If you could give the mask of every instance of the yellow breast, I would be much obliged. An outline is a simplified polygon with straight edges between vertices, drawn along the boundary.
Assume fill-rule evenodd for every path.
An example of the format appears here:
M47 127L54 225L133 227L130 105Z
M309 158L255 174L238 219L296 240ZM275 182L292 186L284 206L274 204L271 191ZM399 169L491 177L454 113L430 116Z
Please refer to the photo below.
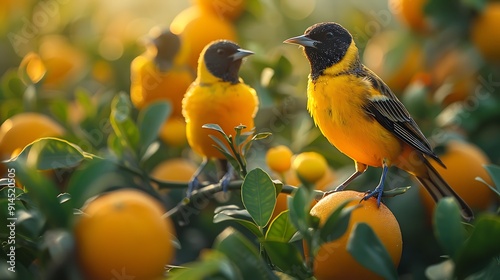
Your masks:
M254 128L254 118L258 109L258 99L255 90L242 82L234 84L223 82L219 82L212 84L193 84L187 92L183 101L183 113L185 117L187 126L186 131L188 141L193 150L203 156L219 158L223 158L223 155L212 146L216 143L208 135L213 135L224 141L220 135L212 130L201 128L205 124L211 123L218 124L228 134L235 134L234 127L242 124L248 127L243 131L248 131Z
M348 74L335 75L322 75L314 82L310 80L308 86L308 109L317 125L323 134L335 147L355 161L376 167L381 166L384 160L389 164L396 159L402 148L400 141L365 112L364 107L367 103L370 95L374 94L372 87L364 79Z

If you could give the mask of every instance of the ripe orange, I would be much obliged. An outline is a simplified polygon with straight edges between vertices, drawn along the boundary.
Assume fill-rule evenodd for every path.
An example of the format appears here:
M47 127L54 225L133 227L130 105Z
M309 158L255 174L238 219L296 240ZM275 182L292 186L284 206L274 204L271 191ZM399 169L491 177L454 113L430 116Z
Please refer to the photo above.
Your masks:
M8 159L16 149L22 149L27 145L41 137L58 137L64 135L64 128L50 118L44 115L37 113L27 112L18 114L4 121L4 122L0 127L0 159Z
M151 279L160 278L164 272L164 266L173 259L174 249L171 242L174 231L173 225L170 219L162 216L166 211L160 203L143 192L133 189L123 189L104 194L89 202L82 209L84 213L77 222L75 226L75 237L78 260L83 272L88 279L113 279L121 275L136 279Z
M19 66L19 75L25 83L37 83L43 78L47 71L45 66L39 55L33 52L30 52L24 56ZM27 77L30 81L24 81Z
M190 161L183 158L173 158L162 162L155 167L151 173L151 176L157 179L161 180L181 182L188 182L191 178L197 169L197 166Z
M291 150L287 146L283 145L279 145L271 148L266 152L266 163L271 170L277 173L281 174L286 171L290 169L293 154Z
M188 48L188 57L187 62L193 69L197 69L198 60L200 53L207 44L218 39L226 39L236 42L237 40L236 31L233 25L228 21L222 18L216 16L210 13L205 12L196 6L192 6L184 10L175 17L171 23L170 28L171 32L181 36L183 48Z
M485 210L494 202L495 196L493 192L483 183L474 179L481 176L488 184L493 185L492 179L482 165L488 164L489 160L485 153L476 146L470 143L453 140L446 144L444 153L439 156L447 168L445 169L432 160L432 165L456 192L471 208L481 211ZM435 203L427 192L422 188L420 188L420 194L425 207L428 213L432 213Z
M455 102L466 100L470 95L474 94L474 90L477 84L477 77L478 63L471 57L469 53L459 48L453 48L442 53L433 63L430 73L435 87L439 88L435 93L434 98L445 106Z
M304 152L295 156L292 163L292 168L297 174L301 178L306 181L311 183L315 183L319 181L325 174L328 168L328 164L325 158L321 154L314 152Z
M411 29L415 31L421 32L425 31L429 28L428 23L425 17L424 10L425 5L427 4L428 0L389 0L389 7L391 11L400 21Z
M230 20L235 20L241 15L245 8L246 4L246 0L219 0L215 1L211 0L194 0L195 4L201 9L206 12L211 13L219 17L224 18Z
M184 118L176 117L171 117L164 123L159 133L159 138L165 143L171 146L176 147L181 147L187 144L186 127L186 123Z
M46 74L43 81L43 85L50 87L58 87L74 80L84 73L85 56L81 51L69 43L65 37L57 35L49 35L42 38L39 49L39 54L47 70Z
M324 224L331 213L341 204L345 201L351 199L355 199L347 206L359 205L359 208L353 210L349 224L346 233L336 240L322 245L314 260L314 275L318 280L327 279L383 279L360 264L350 255L346 248L349 236L355 224L363 222L368 224L372 229L387 249L396 267L399 263L402 251L402 237L398 222L390 210L383 204L377 207L376 198L371 198L366 201L359 202L365 195L365 193L353 191L339 191L331 194L323 198L312 208L310 213L315 216L319 217L321 224Z
M488 1L482 14L479 15L473 23L470 29L470 34L472 42L481 54L487 61L500 62L500 29L497 27L500 26L500 2Z

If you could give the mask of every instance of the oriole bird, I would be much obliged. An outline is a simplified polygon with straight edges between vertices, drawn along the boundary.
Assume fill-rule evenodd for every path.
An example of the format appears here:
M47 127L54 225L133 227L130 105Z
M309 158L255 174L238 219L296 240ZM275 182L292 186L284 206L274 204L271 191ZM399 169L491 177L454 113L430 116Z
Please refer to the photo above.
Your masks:
M463 218L469 220L473 218L472 210L454 191L431 165L429 160L434 160L444 167L442 162L432 150L430 144L404 106L380 78L361 63L356 45L350 33L338 23L329 22L315 24L307 29L303 35L287 39L283 42L302 46L310 65L310 71L307 89L307 108L323 135L340 151L355 161L356 171L333 191L340 191L361 174L370 166L383 168L382 176L377 187L366 195L365 199L376 195L379 204L382 196L386 174L389 166L395 166L415 176L431 195L435 201L448 196L454 197L459 204Z
M208 136L212 135L224 142L223 138L217 132L201 127L210 123L217 124L228 134L234 133L234 128L242 123L246 128L242 131L251 131L254 127L254 118L258 109L258 98L255 90L243 82L239 75L239 71L243 58L253 54L253 52L242 49L235 43L227 40L219 40L209 43L200 54L197 71L197 77L185 94L183 101L183 112L186 122L186 130L188 143L193 150L205 158L193 177L188 186L188 197L198 183L198 177L210 158L225 160L224 155L214 147L215 141ZM223 188L227 186L231 170L223 177Z
M194 80L194 73L186 63L187 59L187 54L183 47L180 38L176 35L167 30L158 35L147 44L147 50L142 54L134 59L131 64L131 88L130 92L132 102L136 108L141 109L156 101L163 100L170 101L172 108L172 117L178 117L182 118L182 100L187 89Z

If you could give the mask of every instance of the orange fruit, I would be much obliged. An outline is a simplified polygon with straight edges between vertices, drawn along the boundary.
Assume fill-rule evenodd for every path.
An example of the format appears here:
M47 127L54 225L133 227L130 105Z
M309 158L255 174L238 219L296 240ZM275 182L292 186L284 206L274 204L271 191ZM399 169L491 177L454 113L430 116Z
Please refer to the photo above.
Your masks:
M290 169L291 165L291 161L293 154L291 150L287 146L283 145L279 145L271 148L266 152L265 160L266 158L266 163L271 170L275 172L280 174Z
M0 159L7 159L16 149L22 149L27 145L36 140L43 137L58 137L64 135L64 128L47 116L37 113L27 112L18 114L4 121L0 127Z
M47 70L43 83L45 86L54 87L64 85L74 80L79 76L84 74L85 57L83 53L68 42L68 41L65 37L58 35L47 35L42 38L39 49L39 54L43 63L44 63Z
M391 11L400 21L411 29L415 31L421 32L425 31L429 28L428 23L425 17L424 10L425 5L427 4L428 0L389 0L389 7Z
M473 94L477 83L477 79L476 75L479 64L473 59L469 53L459 48L453 48L442 52L442 55L438 55L437 58L433 64L430 73L433 79L434 86L438 88L436 91L434 96L436 100L445 106L458 101L463 101Z
M211 13L205 12L196 6L192 6L184 10L175 17L171 23L170 28L171 32L181 36L183 48L188 48L187 62L193 69L197 69L198 59L201 52L207 44L218 39L225 39L237 42L236 30L230 22L222 18L216 16Z
M172 158L174 159L169 159L158 164L153 170L150 175L155 178L160 180L180 182L188 182L191 178L197 169L197 166L190 161L183 158Z
M321 154L314 152L304 152L295 156L292 163L292 168L300 178L310 183L317 183L325 174L328 168L328 164L325 158Z
M174 228L170 218L162 216L166 211L159 202L143 192L133 189L123 189L104 194L88 202L82 209L83 213L75 225L75 238L78 261L83 272L88 279L112 279L122 274L135 279L160 279L164 272L165 265L172 261L174 254L174 249L172 245L172 236L174 232Z
M494 185L491 178L483 165L491 163L484 152L476 146L467 142L453 140L446 143L444 153L439 155L440 158L446 166L446 170L434 161L431 161L431 164L455 191L472 209L483 211L487 209L494 202L496 195L483 183L474 179L479 176L486 181L489 185ZM432 213L434 208L435 204L429 194L422 188L420 188L420 194L425 207L428 213Z
M365 193L353 191L339 191L331 194L323 198L311 209L310 213L320 219L320 224L323 225L331 213L341 204L347 200L354 199L347 206L359 205L359 208L353 210L347 230L340 238L328 243L322 245L314 259L314 275L318 280L327 279L384 279L359 264L346 249L348 239L355 224L360 223L365 223L370 226L385 247L396 267L399 263L402 251L402 238L400 228L396 219L390 210L382 203L378 208L376 198L371 198L365 201L361 201Z
M470 37L472 42L484 58L485 60L495 62L500 62L500 29L497 27L500 26L500 2L488 1L484 10L475 20L471 26L470 31Z
M26 84L31 83L36 84L43 78L47 71L45 66L39 55L33 52L30 52L24 56L20 64L19 69L19 75L23 80ZM29 81L24 80L28 77Z
M223 18L230 20L235 20L241 15L245 8L246 4L246 0L220 0L216 1L210 0L194 0L194 3L202 10L217 16Z
M372 37L368 42L364 51L363 60L365 65L372 70L383 79L386 83L396 94L402 92L416 74L421 72L425 69L424 60L424 53L421 46L417 41L404 38L401 34L394 31L385 31Z
M173 118L169 118L163 125L159 133L159 138L165 143L171 146L175 147L179 147L183 146L187 144L186 127L186 123L184 119L185 118L175 117Z

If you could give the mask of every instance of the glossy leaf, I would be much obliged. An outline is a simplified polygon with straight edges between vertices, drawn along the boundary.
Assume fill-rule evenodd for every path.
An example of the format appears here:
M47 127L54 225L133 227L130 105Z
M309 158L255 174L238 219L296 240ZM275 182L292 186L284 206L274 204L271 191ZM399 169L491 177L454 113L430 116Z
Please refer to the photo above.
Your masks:
M111 110L110 121L113 129L115 133L123 144L123 145L128 147L136 152L139 144L140 137L139 130L134 122L131 118L131 110L132 110L130 102L127 96L123 92L113 98L111 106Z
M297 231L291 222L289 214L289 209L280 213L270 224L265 237L266 240L284 242L289 242L294 235Z
M214 248L224 253L239 270L242 276L242 279L249 280L260 279L264 280L269 279L277 279L277 278L261 258L257 250L252 243L241 234L232 228L226 228L216 239Z
M274 241L266 240L262 242L267 254L274 265L275 265L282 271L290 275L294 276L298 279L306 279L311 276L311 272L307 268L304 263L303 259L300 252L293 244L286 242Z
M345 207L353 200L346 200L336 208L328 218L320 230L320 237L322 242L329 242L337 239L341 237L346 231L348 227L352 211L359 207L359 205L355 205L350 207Z
M500 166L494 165L485 165L484 168L486 169L490 176L493 181L494 187L496 187L497 188L493 189L499 196L500 194Z
M67 190L71 197L71 201L74 208L79 208L84 204L87 199L104 191L112 186L118 181L114 175L117 167L113 162L103 159L95 159L73 173L69 181Z
M297 188L293 196L287 198L288 200L290 220L297 230L303 235L307 234L309 228L308 221L310 214L306 207L310 206L309 205L308 192L305 188Z
M140 139L140 143L141 157L151 144L157 139L159 131L167 119L171 112L171 106L169 102L155 102L142 110L141 110L138 117L137 124L139 129Z
M242 200L243 204L250 214L252 218L259 227L263 227L267 225L272 215L276 202L275 189L273 181L266 172L259 168L257 168L250 171L246 176L242 185L241 190Z
M225 134L222 128L217 124L208 123L210 124L205 124L201 127L203 128L215 130L221 133L221 134Z
M500 234L500 217L497 215L486 215L479 217L470 236L462 247L455 259L456 263L455 274L458 279L463 279L487 266L492 259L499 256L500 252L500 242L498 242Z
M357 223L354 227L348 240L347 251L363 266L381 276L385 279L394 280L398 279L397 271L388 252L371 227L365 223Z
M250 221L230 216L224 213L218 213L214 215L213 222L216 223L220 223L226 221L230 221L235 222L245 227L257 237L263 237L262 233L256 225Z
M462 225L459 207L453 198L443 198L437 203L434 214L434 228L436 237L446 254L450 255L451 258L455 259L458 251L464 243L467 236L463 225Z
M16 176L16 180L20 180L24 185L30 194L30 196L39 208L45 215L49 223L50 224L55 227L59 227L63 228L69 226L69 221L72 214L65 212L63 207L59 203L57 198L58 192L56 186L47 178L43 174L39 172L32 166L27 165L24 160L20 159L21 160L12 161L7 163L8 167L15 169Z
M83 160L88 159L92 159L93 155L85 152L78 146L65 140L49 137L45 138L41 138L26 146L18 156L12 160L22 158L30 162L28 163L34 165L39 170L47 170L61 168L72 168L80 165Z

